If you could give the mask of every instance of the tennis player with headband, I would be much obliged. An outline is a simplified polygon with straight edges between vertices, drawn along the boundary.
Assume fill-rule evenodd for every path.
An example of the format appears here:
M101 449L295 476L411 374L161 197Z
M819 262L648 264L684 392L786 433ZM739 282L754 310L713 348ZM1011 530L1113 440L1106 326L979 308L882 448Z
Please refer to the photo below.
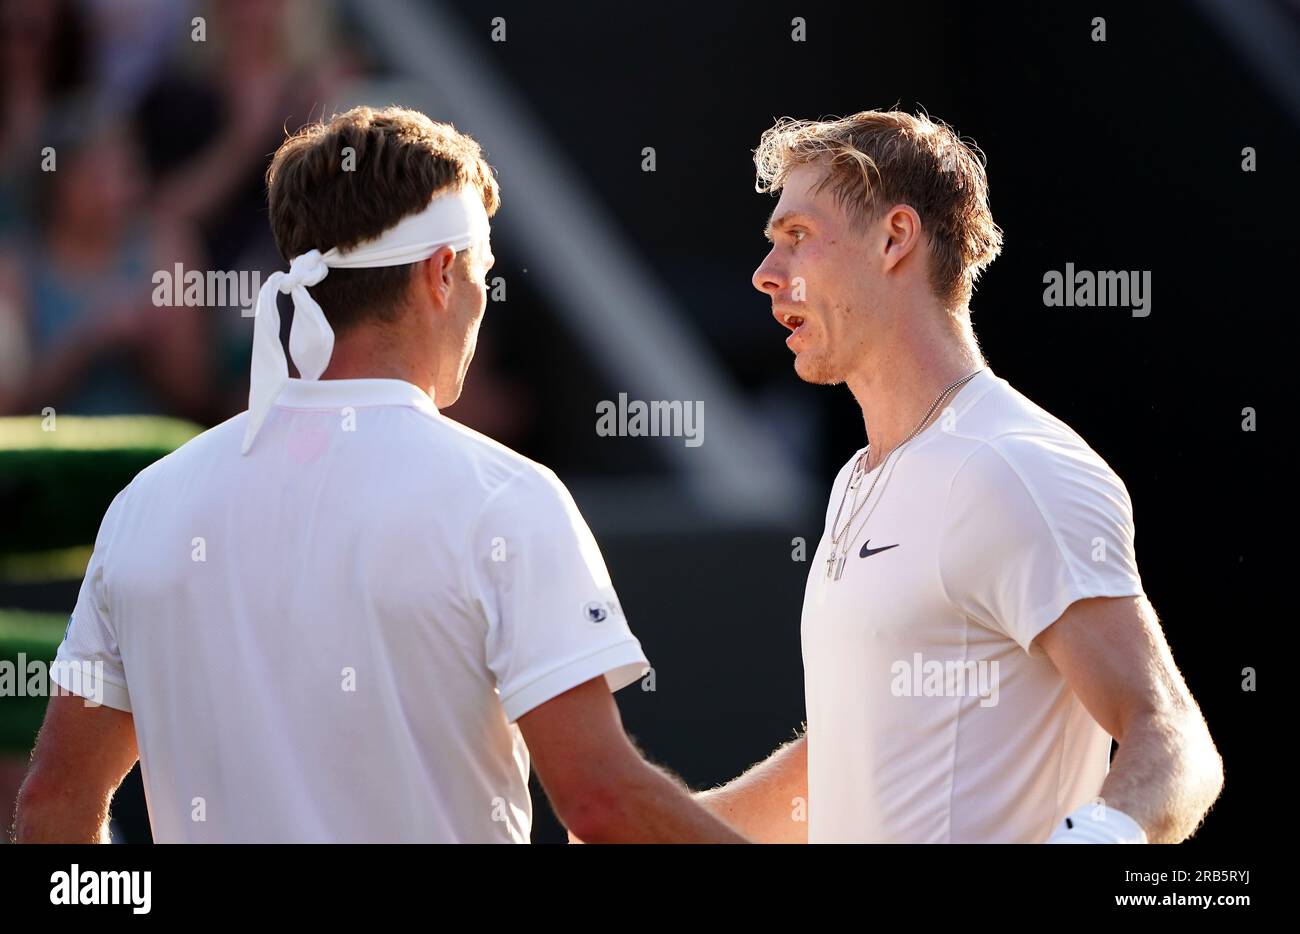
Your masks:
M1000 251L1001 233L990 216L984 162L951 129L924 116L871 110L835 121L781 121L763 135L755 156L759 191L781 192L766 233L773 246L752 277L784 327L798 377L815 384L847 383L861 408L870 444L852 455L833 483L821 542L808 574L802 622L807 732L737 779L698 798L749 837L768 842L1179 842L1194 832L1222 787L1222 765L1202 715L1177 669L1136 569L1132 504L1122 481L1078 435L991 372L974 338L968 306L975 279Z
M248 411L203 434L139 474L107 510L53 677L68 693L52 697L19 803L15 835L20 841L103 841L112 793L139 756L156 842L292 841L527 842L531 826L530 759L562 822L583 841L741 842L741 838L695 802L681 783L644 761L625 734L611 692L638 681L648 664L625 619L596 543L567 491L551 471L447 419L438 410L457 401L486 306L490 216L498 204L497 184L475 141L412 110L359 108L303 130L282 144L268 171L271 223L290 270L268 277L257 305ZM292 296L289 350L300 376L291 378L280 340L278 294ZM342 167L349 146L356 168Z

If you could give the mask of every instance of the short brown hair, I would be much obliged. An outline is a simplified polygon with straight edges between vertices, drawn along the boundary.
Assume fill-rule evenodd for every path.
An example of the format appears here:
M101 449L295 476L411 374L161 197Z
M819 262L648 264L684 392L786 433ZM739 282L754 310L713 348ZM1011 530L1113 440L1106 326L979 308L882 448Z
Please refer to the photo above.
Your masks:
M392 107L376 110L362 106L332 117L329 122L310 124L288 138L278 149L267 172L271 224L278 249L286 261L312 249L350 248L382 233L405 217L422 210L436 193L470 184L480 189L489 217L499 206L498 186L477 142L446 124L436 122L418 111ZM410 284L411 264L391 267L332 270L323 281L309 289L337 332L364 320L393 321Z
M758 192L778 192L793 167L821 163L829 169L817 190L829 186L854 223L864 225L894 204L906 204L916 210L927 233L932 258L931 283L934 293L950 307L966 304L978 276L1000 252L1003 233L994 222L988 204L988 188L983 153L941 121L893 110L862 112L843 118L815 121L783 118L763 134L755 154Z

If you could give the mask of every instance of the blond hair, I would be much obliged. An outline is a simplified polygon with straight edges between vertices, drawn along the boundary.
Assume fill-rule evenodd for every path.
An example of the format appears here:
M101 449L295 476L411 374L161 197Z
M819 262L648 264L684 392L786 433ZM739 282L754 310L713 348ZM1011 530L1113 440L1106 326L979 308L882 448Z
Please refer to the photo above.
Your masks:
M779 192L793 167L824 164L828 171L816 191L829 187L852 221L861 228L895 204L907 204L917 212L928 238L931 256L931 285L936 295L949 307L965 306L980 274L1000 252L1003 232L994 222L988 204L988 187L983 153L941 121L893 110L861 112L847 117L814 121L783 118L763 133L754 155L758 192Z

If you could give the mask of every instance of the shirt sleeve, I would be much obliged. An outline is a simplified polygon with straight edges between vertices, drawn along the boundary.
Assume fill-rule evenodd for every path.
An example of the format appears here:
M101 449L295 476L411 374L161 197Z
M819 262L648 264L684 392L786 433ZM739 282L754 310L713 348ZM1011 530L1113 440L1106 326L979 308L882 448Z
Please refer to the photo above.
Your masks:
M639 644L629 628L596 542L564 485L545 467L525 470L499 489L485 506L477 524L467 587L487 619L486 654L508 720L513 722L533 708L590 679L603 675L613 692L639 679L650 667Z
M1106 463L1082 442L1026 437L987 442L969 456L954 477L944 512L944 531L940 549L940 576L951 604L979 623L1010 638L1028 652L1035 637L1059 618L1072 603L1085 598L1135 596L1144 593L1135 559L1133 509L1126 488Z
M105 571L117 522L125 495L123 490L113 501L103 519L71 619L51 670L51 680L64 690L93 702L129 712L131 707L124 668L105 584Z

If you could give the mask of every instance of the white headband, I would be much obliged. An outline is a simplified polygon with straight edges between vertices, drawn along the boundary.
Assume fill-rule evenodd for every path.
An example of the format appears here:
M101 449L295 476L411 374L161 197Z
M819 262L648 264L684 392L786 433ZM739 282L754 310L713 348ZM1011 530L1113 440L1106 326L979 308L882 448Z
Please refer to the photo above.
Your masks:
M330 268L369 268L395 266L423 261L444 245L459 253L475 242L488 242L489 224L481 193L471 184L432 199L423 211L408 216L376 238L343 252L335 248L323 253L314 249L291 259L290 270L274 272L261 287L255 312L248 418L242 453L247 453L281 390L288 381L288 367L280 340L280 320L276 293L290 294L295 308L288 348L303 380L318 380L330 361L335 336L320 307L306 289L324 280Z

